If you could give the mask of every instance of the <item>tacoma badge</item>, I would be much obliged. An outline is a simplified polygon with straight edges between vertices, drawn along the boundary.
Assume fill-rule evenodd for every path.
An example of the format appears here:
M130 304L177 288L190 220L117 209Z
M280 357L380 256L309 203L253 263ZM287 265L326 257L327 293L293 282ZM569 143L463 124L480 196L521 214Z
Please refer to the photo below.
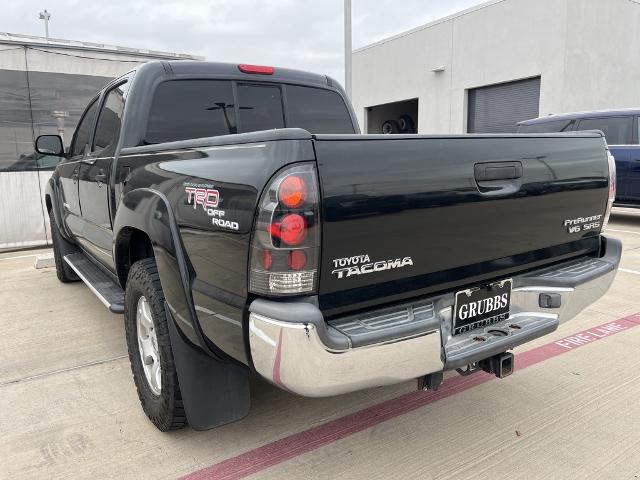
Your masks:
M334 269L332 272L339 279L356 275L368 274L393 269L414 265L411 257L398 258L373 262L370 261L369 255L365 254L333 260Z

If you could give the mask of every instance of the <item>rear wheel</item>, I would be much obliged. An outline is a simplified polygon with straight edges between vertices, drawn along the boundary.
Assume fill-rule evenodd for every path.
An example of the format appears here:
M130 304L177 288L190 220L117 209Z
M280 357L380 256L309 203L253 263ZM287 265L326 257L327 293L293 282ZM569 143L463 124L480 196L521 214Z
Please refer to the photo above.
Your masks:
M65 283L77 281L80 279L79 278L73 269L68 265L64 259L65 256L79 251L78 247L67 240L60 234L59 228L56 223L52 209L49 212L51 234L52 236L53 250L57 276L60 281Z
M154 259L143 259L133 264L129 273L125 293L125 322L126 338L133 377L144 412L159 430L166 431L181 428L187 424L185 412L172 353L164 304L164 296Z

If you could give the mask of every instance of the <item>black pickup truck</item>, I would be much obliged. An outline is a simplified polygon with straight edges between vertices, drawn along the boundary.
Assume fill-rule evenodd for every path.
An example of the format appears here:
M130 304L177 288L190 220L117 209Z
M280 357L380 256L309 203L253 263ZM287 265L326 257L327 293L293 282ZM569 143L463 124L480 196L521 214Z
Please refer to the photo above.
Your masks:
M180 61L148 63L108 84L88 105L66 153L58 136L40 136L35 145L39 153L64 157L47 185L46 200L52 227L57 274L63 283L82 279L113 313L123 313L132 372L144 411L161 431L190 424L198 430L241 419L250 410L249 379L253 373L288 391L305 396L328 396L415 378L421 388L437 388L446 370L489 371L502 378L514 369L510 349L555 330L607 291L615 275L621 254L621 242L603 235L615 194L615 167L601 132L523 135L360 135L353 112L340 86L327 76L270 67Z

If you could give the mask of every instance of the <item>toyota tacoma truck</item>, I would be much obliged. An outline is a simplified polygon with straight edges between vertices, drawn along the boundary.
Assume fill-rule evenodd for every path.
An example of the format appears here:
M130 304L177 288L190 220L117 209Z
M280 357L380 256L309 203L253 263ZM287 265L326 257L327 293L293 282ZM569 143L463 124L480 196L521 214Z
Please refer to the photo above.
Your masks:
M603 235L615 195L615 165L601 132L519 135L362 135L342 88L330 77L286 69L249 65L179 61L148 63L109 83L87 106L66 152L60 137L47 134L36 139L37 153L62 157L46 188L57 275L62 282L82 280L112 312L123 315L133 377L144 412L163 431L188 425L204 430L242 418L250 409L250 375L256 375L289 392L310 397L328 396L415 379L421 388L437 389L446 370L468 374L482 369L503 378L514 370L512 349L555 330L607 291L619 266L621 242Z

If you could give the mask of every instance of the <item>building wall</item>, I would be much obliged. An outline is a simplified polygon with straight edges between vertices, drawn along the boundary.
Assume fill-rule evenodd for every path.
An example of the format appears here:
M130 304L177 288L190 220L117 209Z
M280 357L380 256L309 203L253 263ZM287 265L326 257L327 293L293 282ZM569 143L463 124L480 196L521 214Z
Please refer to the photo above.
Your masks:
M569 2L569 14L571 21L566 22L568 33L566 48L565 74L561 98L558 102L562 109L554 112L615 108L640 107L640 87L638 83L640 76L640 3L636 0L580 0L575 2Z
M471 88L532 77L541 76L540 115L587 109L640 106L640 90L635 81L640 73L640 33L637 28L640 20L640 4L633 0L497 0L355 51L353 55L353 102L360 122L364 127L365 107L419 97L419 133L464 133L466 129L467 90ZM446 70L436 73L430 70L443 65Z

